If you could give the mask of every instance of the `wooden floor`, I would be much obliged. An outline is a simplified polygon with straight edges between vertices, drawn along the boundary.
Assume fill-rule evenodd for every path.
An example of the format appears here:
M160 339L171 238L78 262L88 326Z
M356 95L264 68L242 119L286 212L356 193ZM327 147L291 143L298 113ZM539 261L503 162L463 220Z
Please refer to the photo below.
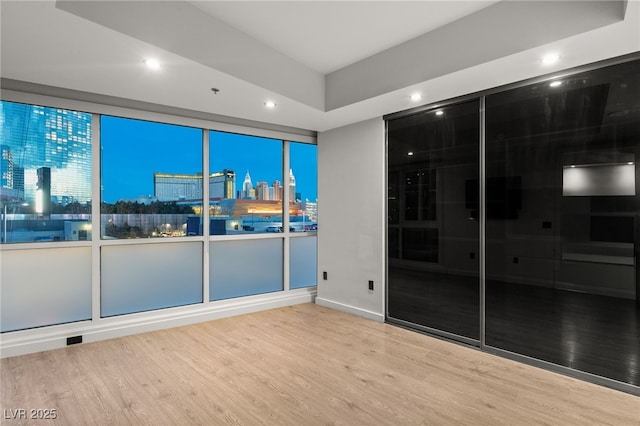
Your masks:
M373 322L311 304L306 304L167 330L1 360L2 424L115 425L139 424L160 425L412 425L591 425L640 426L640 398L583 382L385 324ZM37 410L56 409L56 420L7 420L16 409Z

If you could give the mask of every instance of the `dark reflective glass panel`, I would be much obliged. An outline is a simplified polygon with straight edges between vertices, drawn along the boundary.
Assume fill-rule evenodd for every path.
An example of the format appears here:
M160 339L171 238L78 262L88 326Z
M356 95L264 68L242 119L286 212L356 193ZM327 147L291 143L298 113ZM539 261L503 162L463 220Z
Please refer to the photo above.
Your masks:
M476 340L479 339L479 226L478 222L479 152L479 101L475 100L388 121L388 317Z
M640 385L638 261L640 186L637 162L640 158L640 61L632 61L553 81L548 81L488 96L486 102L486 341L488 345L635 385Z

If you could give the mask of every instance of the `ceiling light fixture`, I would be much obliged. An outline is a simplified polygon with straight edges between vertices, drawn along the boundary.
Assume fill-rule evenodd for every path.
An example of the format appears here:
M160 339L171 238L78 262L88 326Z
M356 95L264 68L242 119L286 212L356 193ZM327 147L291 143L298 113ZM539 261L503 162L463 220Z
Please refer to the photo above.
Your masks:
M407 153L408 156L413 156L414 154L414 153L410 151L410 152Z
M421 100L422 99L422 95L419 93L412 93L410 97L411 101L416 102Z
M542 58L542 64L547 66L552 65L558 62L560 58L560 55L556 53L549 53Z
M441 116L445 113L441 110L439 110L434 113L438 116Z
M161 67L159 61L155 59L151 58L146 58L148 59L144 59L143 62L146 66L154 70L159 70Z
M273 101L266 101L264 104L266 108L271 109L275 108L277 104Z
M557 87L561 85L562 85L562 81L554 81L549 84L550 87Z

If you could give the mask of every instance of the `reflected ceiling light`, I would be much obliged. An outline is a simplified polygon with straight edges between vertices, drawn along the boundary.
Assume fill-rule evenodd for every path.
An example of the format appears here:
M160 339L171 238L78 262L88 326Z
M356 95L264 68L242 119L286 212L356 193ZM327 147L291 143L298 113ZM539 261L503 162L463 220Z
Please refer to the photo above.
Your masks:
M542 58L542 64L545 65L552 65L558 62L561 56L557 53L549 53Z
M410 152L407 153L408 156L413 156L414 154L414 153L410 151Z
M626 163L629 165L633 165L635 163L631 162Z
M554 81L549 84L550 87L557 87L561 85L562 85L562 81Z
M151 69L155 70L159 70L161 67L159 61L153 58L147 58L143 60L143 62L144 64Z
M441 110L439 110L434 113L438 116L441 116L445 113Z
M574 168L576 167L576 165L572 165L569 167Z
M421 100L422 99L422 95L419 93L412 93L410 97L411 101L416 102Z
M273 101L269 101L271 100L267 101L264 104L266 108L271 109L275 108L278 105Z

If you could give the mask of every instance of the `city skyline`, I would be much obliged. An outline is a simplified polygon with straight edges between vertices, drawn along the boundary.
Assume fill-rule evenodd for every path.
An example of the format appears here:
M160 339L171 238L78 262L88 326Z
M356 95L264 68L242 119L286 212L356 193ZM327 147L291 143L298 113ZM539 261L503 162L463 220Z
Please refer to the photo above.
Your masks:
M92 198L92 180L99 177L92 175L92 114L82 112L2 101L0 105L0 142L2 154L0 158L0 183L2 199L8 202L34 202L37 183L37 168L48 167L51 171L51 196L54 203L65 204L71 202L88 203ZM100 124L101 148L101 201L109 203L152 195L154 191L154 173L183 174L202 173L202 129L109 116L101 116ZM227 169L240 173L250 169L258 179L253 182L257 187L259 181L284 183L282 172L282 141L272 139L214 131L210 131L210 171L213 173ZM291 166L299 168L296 192L302 193L302 200L316 201L317 195L317 162L315 145L291 143ZM303 145L312 149L298 149Z
M142 196L154 195L153 173L180 174L193 174L202 173L202 140L201 129L107 116L101 118L102 150L103 201L111 203L123 199L136 199ZM282 144L280 140L214 131L210 131L210 174L226 170L233 170L236 174L235 190L242 189L242 178L247 170L251 170L252 175L259 177L254 183L258 180L267 182L284 181L282 174ZM307 198L311 201L317 200L317 166L316 145L290 143L291 166L296 170L298 192L302 193L303 201ZM139 159L149 155L148 145L154 147L153 161L140 163ZM180 141L180 150L176 151L176 141ZM303 166L299 172L296 168L296 164ZM127 156L118 155L121 152L128 152ZM123 169L127 170L126 176L121 173Z

